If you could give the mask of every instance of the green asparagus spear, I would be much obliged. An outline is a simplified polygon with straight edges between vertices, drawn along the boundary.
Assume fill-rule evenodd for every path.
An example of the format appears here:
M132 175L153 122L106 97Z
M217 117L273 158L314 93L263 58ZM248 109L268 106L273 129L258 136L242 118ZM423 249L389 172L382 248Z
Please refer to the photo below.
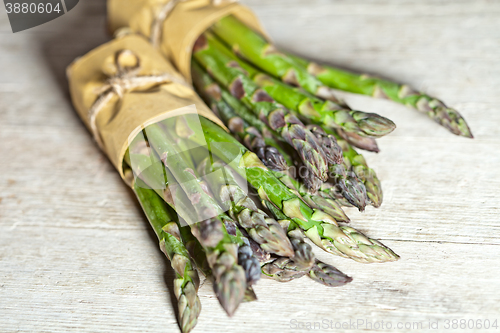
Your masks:
M352 281L352 278L346 275L334 267L330 265L317 260L315 265L313 267L309 272L309 277L315 281L323 284L327 286L332 287L341 286Z
M327 147L328 155L327 153L327 158L329 166L340 164L343 162L342 148L338 144L336 138L332 135L326 133L320 126L316 125L308 125L307 128L314 134L321 145Z
M271 262L265 263L262 267L262 273L266 276L275 280L279 282L288 282L295 279L300 278L306 275L309 271L297 268L296 262L292 258L284 257L274 258Z
M395 129L395 124L386 118L374 113L369 113L348 109L345 105L341 105L328 100L325 101L301 91L260 72L252 72L249 66L242 66L249 74L251 78L273 98L280 103L291 110L295 111L303 121L334 129L338 128L364 136L380 137L390 133Z
M345 131L341 129L337 129L336 131L331 131L327 128L322 128L329 134L333 133L337 133L341 137L352 145L361 149L377 153L380 151L376 141L374 138L361 136L356 133L350 132Z
M279 220L280 224L288 230L288 234L294 245L295 255L294 259L281 257L265 262L262 268L263 274L280 282L287 282L302 277L307 273L310 278L319 283L333 287L343 285L352 281L352 279L334 267L316 259L309 244L304 241L305 237L303 233L295 223L289 220Z
M349 222L350 220L340 206L330 194L322 196L321 190L316 194L312 194L305 189L298 181L292 179L291 181L295 188L298 188L298 192L310 207L318 208L324 211L331 216L338 222Z
M357 178L363 182L366 189L366 193L371 205L378 208L382 204L383 198L383 194L381 184L374 170L368 167L366 161L362 155L357 153L347 142L339 138L337 143L342 147L345 165L347 169L351 169L356 174Z
M201 245L197 239L193 236L188 226L180 226L180 230L181 238L191 257L195 263L198 268L206 278L212 280L212 274L208 262L207 257ZM244 302L248 302L257 300L257 297L251 285L246 287L248 288L245 291Z
M332 88L375 97L380 98L385 98L405 105L427 114L433 120L454 134L466 137L474 138L464 118L455 109L447 107L443 102L438 99L417 91L407 85L397 83L364 74L361 75L330 66L322 66L299 57L289 56L324 84Z
M252 126L242 118L238 116L234 110L226 101L227 99L232 100L233 105L241 109L244 114L251 113L242 103L227 92L223 92L219 85L202 69L200 65L192 60L192 71L193 81L195 86L202 97L212 108L230 130L233 133L239 136L243 143L259 157L270 169L283 171L287 169L287 163L278 149L279 145L273 138L264 139L259 129ZM262 129L267 126L252 115L246 119L249 119ZM272 140L272 146L267 144ZM224 100L223 93L226 95Z
M160 247L170 261L172 267L177 275L174 281L174 293L178 301L179 315L179 321L182 332L190 332L197 322L201 309L201 303L197 294L199 286L199 279L197 271L190 259L189 253L181 240L178 226L175 221L177 218L176 214L170 210L162 199L152 190L140 185L136 181L134 190L149 221L160 241Z
M205 176L212 190L216 193L222 207L229 209L229 213L248 234L255 241L266 251L272 253L282 256L294 256L292 246L283 229L278 223L264 212L258 209L254 202L240 186L229 168L225 167L221 160L212 162L207 158L200 164L198 169L201 175Z
M237 67L233 67L234 61L226 54L213 47L213 38L210 38L210 33L204 33L198 39L194 46L193 55L196 60L222 85L235 97L239 99L273 130L279 133L282 138L296 150L304 164L310 169L312 174L316 177L323 180L327 180L327 164L325 155L323 149L320 147L313 134L308 131L300 120L283 107L275 102L266 92L261 89Z
M346 104L338 100L331 89L324 85L304 68L278 50L261 36L232 16L227 16L214 24L211 30L232 48L234 52L271 75L280 78L284 83L278 81L256 70L252 66L246 65L244 61L238 61L239 65L273 98L290 109L296 111L303 119L307 119L319 125L331 128L340 128L348 132L352 132L358 135L380 137L393 131L396 126L393 122L376 114L350 110ZM301 87L304 91L292 88L288 84ZM326 102L309 94L325 98Z

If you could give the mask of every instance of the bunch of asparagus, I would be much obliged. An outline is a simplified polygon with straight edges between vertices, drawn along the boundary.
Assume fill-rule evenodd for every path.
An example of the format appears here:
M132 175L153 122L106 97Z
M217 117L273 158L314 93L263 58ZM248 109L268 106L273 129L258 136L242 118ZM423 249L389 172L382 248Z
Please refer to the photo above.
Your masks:
M174 286L179 309L179 323L183 332L189 332L196 324L201 308L197 293L200 281L198 271L212 281L215 294L227 315L233 315L241 302L257 299L252 287L262 276L283 282L306 276L326 286L342 286L353 279L330 265L316 259L308 240L327 252L364 263L397 261L398 255L381 243L342 223L351 222L341 206L353 206L363 211L367 205L379 207L383 200L381 184L375 173L354 147L379 152L375 139L392 132L396 126L391 120L376 114L354 110L336 97L333 88L388 98L423 111L455 134L473 137L461 115L438 100L396 83L357 75L329 67L324 67L279 51L262 37L230 15L222 19L199 37L193 48L192 75L195 89L229 129L231 134L204 117L187 114L147 126L130 144L125 160L125 173L134 179L134 190L160 242L160 247L170 261L176 275Z
M227 313L231 316L242 301L256 299L252 286L263 276L283 282L306 276L327 286L339 286L350 282L351 278L330 265L316 259L306 238L328 252L360 262L384 262L397 260L399 256L378 241L369 238L353 228L339 225L337 220L347 219L340 208L330 214L313 201L286 185L278 176L298 184L291 176L271 170L256 155L218 125L198 115L188 114L150 125L131 143L125 158L125 174L133 174L135 191L148 218L160 241L160 247L169 259L177 277L174 284L178 303L181 329L186 333L194 327L201 308L197 293L199 278L195 267L212 280L216 296Z

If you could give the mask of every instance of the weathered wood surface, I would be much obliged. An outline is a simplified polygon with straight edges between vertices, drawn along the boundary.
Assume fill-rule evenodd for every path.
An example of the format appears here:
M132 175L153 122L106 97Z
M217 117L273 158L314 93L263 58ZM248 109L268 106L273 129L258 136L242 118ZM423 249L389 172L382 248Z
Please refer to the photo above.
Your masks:
M403 257L399 262L381 265L362 265L317 251L318 256L355 278L346 288L328 289L305 278L286 284L265 280L255 287L260 301L242 305L234 318L227 318L219 307L208 282L201 287L203 310L196 332L272 332L295 331L290 321L309 322L331 320L335 323L362 320L395 324L421 322L425 332L429 321L439 321L439 329L444 331L445 319L479 319L500 320L500 128L500 3L496 1L442 1L422 0L330 1L248 0L278 45L304 56L403 81L441 97L464 114L476 138L472 140L455 137L420 114L389 102L343 94L352 107L384 114L397 122L398 130L380 141L381 154L365 154L383 182L385 201L380 209L368 208L364 214L349 210L353 225L390 246ZM177 332L171 293L172 272L162 255L133 196L94 143L68 102L64 69L72 59L107 40L103 1L85 0L65 16L37 28L12 35L4 9L0 17L0 331L65 332L71 330L91 332ZM343 331L368 330L365 325Z

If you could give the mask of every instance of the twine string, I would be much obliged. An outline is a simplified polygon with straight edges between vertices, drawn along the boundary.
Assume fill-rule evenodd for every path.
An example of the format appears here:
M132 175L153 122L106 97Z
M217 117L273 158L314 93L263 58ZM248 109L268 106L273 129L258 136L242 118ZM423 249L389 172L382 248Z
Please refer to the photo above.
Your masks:
M164 22L176 6L178 4L182 2L187 2L191 0L171 0L161 7L159 13L153 22L151 32L150 41L156 49L160 45L162 34L162 27ZM209 0L209 4L215 6L219 6L228 4L232 3L236 3L240 0Z
M177 76L167 73L156 75L138 75L141 69L139 57L131 50L126 49L115 52L114 63L117 70L115 75L109 76L106 80L103 86L96 90L98 96L88 112L88 118L91 130L95 140L100 148L104 150L104 145L98 129L96 120L99 114L115 95L121 100L125 93L141 88L147 87L152 88L167 83L176 83L191 88L183 79Z

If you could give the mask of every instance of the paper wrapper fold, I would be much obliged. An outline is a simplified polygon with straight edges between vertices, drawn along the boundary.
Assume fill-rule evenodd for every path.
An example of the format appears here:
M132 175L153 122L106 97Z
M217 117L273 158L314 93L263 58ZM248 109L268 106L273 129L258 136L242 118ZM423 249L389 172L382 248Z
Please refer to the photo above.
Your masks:
M209 119L225 128L222 123L203 102L191 88L179 83L166 83L156 87L146 86L130 91L125 91L121 98L115 94L107 104L102 108L97 117L96 124L105 152L122 177L124 178L122 163L130 139L142 129L144 124L178 115L178 110L182 108L188 112L195 109L185 107L194 105L198 114ZM169 73L183 80L171 64L143 37L136 35L127 35L100 46L72 63L67 70L71 97L78 114L90 129L89 111L100 95L99 89L105 85L108 78L116 74L117 69L114 63L115 55L122 50L130 50L139 58L140 66L137 76L158 75Z
M267 35L253 12L248 8L236 3L225 3L225 1L195 0L189 0L177 3L172 10L161 24L161 36L159 48L164 55L172 62L187 81L191 82L190 66L193 46L199 35L221 18L231 14L250 27L267 37ZM152 28L162 9L170 0L108 0L108 16L109 28L113 32L121 28L128 27L134 32L150 38L152 33Z

